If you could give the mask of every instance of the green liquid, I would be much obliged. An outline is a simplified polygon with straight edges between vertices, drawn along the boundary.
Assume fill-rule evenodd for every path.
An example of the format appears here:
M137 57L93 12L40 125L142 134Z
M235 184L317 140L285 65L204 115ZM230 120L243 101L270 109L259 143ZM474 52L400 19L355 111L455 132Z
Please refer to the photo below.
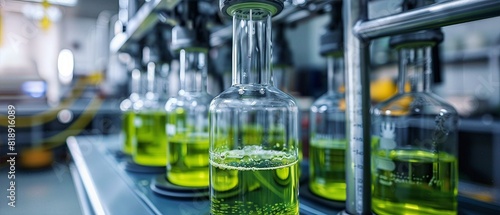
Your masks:
M190 138L182 136L183 137L172 138L168 140L169 161L167 169L167 178L170 182L180 186L193 187L207 187L209 184L209 155L208 151L209 147L209 142L208 137L198 138Z
M166 155L167 157L165 123L166 125L166 113L162 112L141 112L136 114L135 124L136 128L136 135L137 141L136 145L133 149L133 159L135 163L146 166L165 166L167 162Z
M345 201L346 197L345 168L345 151L347 141L345 140L321 139L311 140L310 151L310 178L309 187L313 193L327 199L341 201Z
M411 150L392 150L388 151L379 151L374 153L373 184L373 197L372 202L374 213L380 214L457 214L457 197L458 175L457 159L453 156L445 153L440 153L436 154L425 151Z
M123 113L122 120L122 132L124 136L123 141L124 139L122 151L127 154L132 154L133 143L135 134L134 115L135 115L133 111L128 111Z
M263 129L261 126L257 126L251 125L253 126L244 125L239 132L240 134L241 132L241 143L245 145L255 145L259 143L263 142L263 135L264 137Z
M295 215L299 213L298 190L298 162L296 157L287 154L281 151L262 150L260 146L247 146L241 150L234 150L213 154L210 162L211 166L210 170L211 174L210 180L211 184L210 196L211 200L211 214L216 215L265 214Z
M242 136L241 141L243 145L258 145L255 143L263 143L265 139L271 147L276 150L281 150L285 147L284 143L286 142L286 137L285 128L281 127L275 127L271 128L266 132L262 127L258 126L252 126L244 125L241 132ZM300 141L297 146L298 148L299 163L301 163L303 159L302 144ZM299 178L301 175L301 167L302 166L298 165L298 170ZM290 144L294 145L294 140L290 140Z

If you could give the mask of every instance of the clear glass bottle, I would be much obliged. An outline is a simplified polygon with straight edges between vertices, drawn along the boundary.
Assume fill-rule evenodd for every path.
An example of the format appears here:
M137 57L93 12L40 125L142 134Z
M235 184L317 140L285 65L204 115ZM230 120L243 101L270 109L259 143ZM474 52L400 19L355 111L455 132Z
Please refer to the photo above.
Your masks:
M345 76L343 53L343 28L341 16L342 12L342 2L332 2L332 9L330 13L330 22L326 27L326 31L320 38L321 47L320 52L322 56L326 56L327 62L327 92L315 101L310 109L310 118L309 161L310 165L309 172L309 187L311 192L323 198L339 201L346 201L346 172L345 155L347 143L346 134L346 109L344 89Z
M140 101L136 102L137 106L135 121L136 133L136 139L132 157L134 162L140 165L147 166L165 166L167 162L166 158L167 154L165 124L166 126L166 114L163 107L164 103L160 103L159 99L165 97L158 89L158 80L156 80L156 74L160 71L158 50L150 43L143 48L143 60L146 65L147 71L146 75L147 85L147 90L144 97ZM150 41L155 41L154 39L150 39Z
M436 95L431 92L432 74L432 46L442 41L442 33L438 30L427 30L409 34L391 37L391 44L399 51L399 66L398 89L397 95L373 107L372 112L373 137L372 146L372 181L373 193L372 203L374 212L378 214L457 214L457 190L458 182L457 133L458 115L455 109Z
M271 16L280 11L279 6L283 7L283 1L247 1L243 3L236 1L221 1L222 11L233 18L233 65L232 86L214 98L210 106L210 188L211 214L299 214L298 189L299 184L298 173L299 160L298 149L298 106L292 97L273 86L271 68Z
M133 146L134 145L133 141L135 140L135 124L134 126L135 115L134 104L139 100L140 76L140 60L135 57L129 65L133 68L131 72L131 84L130 82L131 93L128 98L124 99L120 104L120 109L122 112L122 129L120 138L123 142L122 147L122 152L126 154L131 155Z
M335 55L331 55L327 57L327 61L328 65L327 69L328 91L314 102L310 109L310 134L309 157L310 166L309 173L309 188L315 194L328 199L340 201L345 201L346 197L345 170L345 153L347 141L346 139L345 100L345 95L343 91L344 75L343 60L342 53Z
M207 187L209 183L208 154L209 143L208 114L209 105L213 97L207 93L207 68L208 58L207 54L208 50L207 45L203 46L196 42L194 31L183 26L177 26L172 29L173 40L171 47L179 53L180 67L180 89L177 96L169 99L165 106L168 116L167 130L168 148L168 160L166 177L172 183L180 186L191 187Z

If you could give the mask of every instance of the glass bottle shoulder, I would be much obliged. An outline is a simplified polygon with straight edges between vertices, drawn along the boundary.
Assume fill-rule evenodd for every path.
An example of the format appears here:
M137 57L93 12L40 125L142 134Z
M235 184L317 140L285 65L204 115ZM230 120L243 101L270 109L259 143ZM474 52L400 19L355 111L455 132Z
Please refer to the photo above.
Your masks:
M178 95L174 97L169 98L166 103L165 105L165 109L167 112L172 111L179 107L186 107L207 108L208 110L208 107L213 98L214 97L205 92L185 92L181 95Z
M234 85L224 91L213 99L210 108L230 108L243 109L247 108L256 109L260 108L264 109L273 108L285 108L294 111L298 111L297 103L293 97L281 91L277 88L271 85L243 84L238 85Z
M345 98L344 94L342 94L334 92L327 92L321 96L316 100L314 102L311 106L311 111L316 112L323 112L328 111L341 112L345 111Z
M157 99L149 99L145 97L141 97L134 102L132 102L132 107L131 109L136 112L162 112L163 110L163 104Z
M122 112L125 112L133 110L133 104L132 100L131 100L128 98L125 99L120 102L120 103L119 107Z
M121 101L119 107L122 112L125 112L134 110L134 103L141 99L140 98L138 94L134 93L133 93L129 95L130 96L126 98Z
M434 115L441 114L458 115L458 114L454 107L449 104L441 98L435 94L427 92L413 92L409 93L405 93L399 94L387 100L376 105L372 109L372 113L375 115L391 115L395 116L416 115Z

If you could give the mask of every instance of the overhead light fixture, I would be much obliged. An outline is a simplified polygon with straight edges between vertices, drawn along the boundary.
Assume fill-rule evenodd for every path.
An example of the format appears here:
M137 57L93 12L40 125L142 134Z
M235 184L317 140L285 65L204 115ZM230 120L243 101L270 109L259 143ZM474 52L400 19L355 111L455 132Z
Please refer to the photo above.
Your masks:
M50 4L54 5L58 5L62 6L71 7L76 6L76 5L78 2L78 0L48 0L47 2ZM25 1L32 2L41 3L45 0L23 0Z
M29 4L23 7L22 12L24 16L34 20L40 20L45 16L47 16L51 21L55 22L59 21L62 15L61 10L56 7L52 7L45 8L41 5L37 5Z
M68 84L72 82L74 71L74 56L72 52L68 49L64 49L60 51L58 58L58 63L59 79L62 84Z

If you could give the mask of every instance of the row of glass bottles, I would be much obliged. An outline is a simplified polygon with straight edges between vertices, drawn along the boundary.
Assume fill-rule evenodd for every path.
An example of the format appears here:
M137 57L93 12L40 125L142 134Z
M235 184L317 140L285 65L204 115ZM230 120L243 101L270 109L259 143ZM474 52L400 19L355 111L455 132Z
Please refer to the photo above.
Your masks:
M372 152L372 165L373 209L376 214L411 214L415 213L436 214L457 214L458 175L457 152L457 127L458 115L454 108L431 92L432 62L432 47L439 42L432 38L425 41L422 34L441 35L435 31L417 32L419 42L401 41L396 48L398 50L400 59L399 63L398 94L392 98L373 107L372 123L373 127ZM347 143L345 129L345 101L339 85L333 84L337 79L334 74L342 64L342 58L328 57L328 92L317 100L311 108L311 132L309 154L310 167L309 186L313 193L327 199L344 201L346 197L345 182L345 147Z
M270 18L276 11L269 9L269 5L256 3L252 6L232 7L231 11L225 11L233 17L233 85L214 99L208 109L209 98L202 80L207 75L204 66L206 62L206 50L194 49L179 49L181 65L181 90L178 97L169 99L166 106L169 118L165 129L168 136L168 146L167 179L183 186L206 186L210 183L212 207L210 212L217 214L232 211L236 213L250 213L261 210L265 213L298 214L298 120L298 110L293 98L275 88L272 81L270 62ZM452 107L444 103L430 92L430 47L433 43L411 43L397 47L400 51L400 65L399 92L397 96L373 108L373 155L372 168L374 195L373 203L375 213L390 214L401 212L456 213L457 175L456 152L456 127L457 115ZM333 83L344 78L335 76L335 71L342 71L342 55L330 55L328 59L329 91L311 106L310 189L319 196L335 200L345 200L345 167L344 161L346 140L345 121L345 101L339 85ZM411 92L405 91L405 86L410 86ZM210 115L210 125L205 119ZM193 181L200 184L184 183ZM207 167L210 162L210 175ZM432 198L426 196L430 191ZM210 145L210 154L206 152Z
M377 214L457 214L458 173L457 158L457 127L458 115L454 108L431 92L432 72L432 47L441 42L443 38L441 30L428 30L391 37L391 44L399 53L398 95L373 107L372 112L372 183L373 193L372 197L373 211ZM312 192L321 197L334 200L345 200L345 169L349 164L344 164L346 140L345 101L340 87L333 84L336 79L333 71L342 70L342 59L333 53L328 60L328 93L317 100L311 108L310 171L309 186ZM341 37L332 33L326 33L330 41ZM340 10L336 13L340 17Z
M142 68L140 62L134 61L135 67L132 71L132 93L129 98L124 100L120 106L123 112L124 152L132 155L133 162L142 166L166 166L166 177L172 183L180 186L195 187L208 187L208 106L212 98L207 92L206 84L207 76L207 48L184 43L186 39L193 39L195 33L185 27L177 26L172 29L173 39L172 48L179 57L180 67L180 89L177 96L168 99L166 78L169 66L160 62L158 50L153 43L157 38L152 33L148 37L142 55L147 72L142 75L140 71ZM146 86L147 92L139 93L139 85Z

